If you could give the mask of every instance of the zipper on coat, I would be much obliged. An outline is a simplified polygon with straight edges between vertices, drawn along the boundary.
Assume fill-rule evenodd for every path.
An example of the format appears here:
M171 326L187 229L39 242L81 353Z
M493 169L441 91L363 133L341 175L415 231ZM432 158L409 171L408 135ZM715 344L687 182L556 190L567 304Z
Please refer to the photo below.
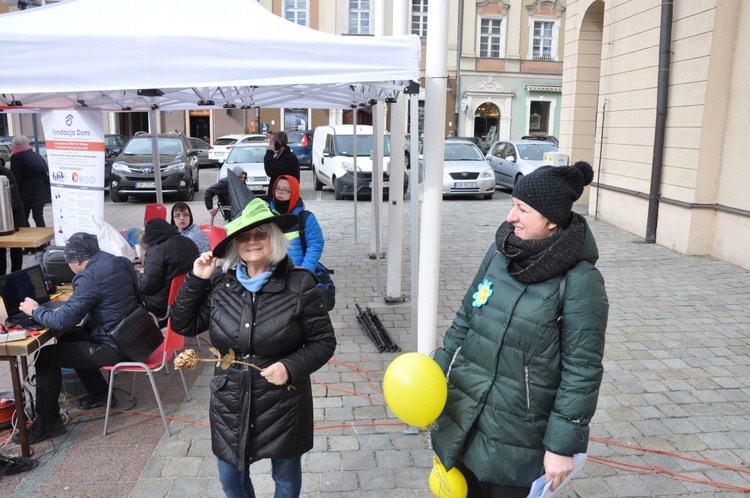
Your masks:
M524 373L526 393L526 398L527 410L530 410L530 382L529 369L528 365L524 365Z

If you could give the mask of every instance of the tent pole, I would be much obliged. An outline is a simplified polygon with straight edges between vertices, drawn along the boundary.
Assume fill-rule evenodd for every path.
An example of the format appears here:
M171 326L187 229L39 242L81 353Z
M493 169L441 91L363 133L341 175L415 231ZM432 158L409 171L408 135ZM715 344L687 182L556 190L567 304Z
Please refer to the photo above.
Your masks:
M418 139L419 135L419 122L418 117L419 93L409 95L410 111L410 157L417 159L411 161L409 188L410 192L411 222L411 277L410 281L411 291L411 305L412 351L418 351L418 345L419 273L419 211L421 182Z
M384 140L383 125L383 105L379 103L372 104L373 128L371 158L372 169L371 194L371 249L370 258L374 258L376 262L376 276L375 280L376 288L374 295L381 296L380 270L381 246L381 225L383 182L383 144Z
M358 198L357 193L358 189L357 182L358 177L357 154L357 131L358 109L355 105L352 112L353 124L353 146L352 144L353 152L353 193L354 215L354 243L357 244L357 202Z
M156 203L163 203L163 199L160 164L160 158L158 142L158 133L156 115L157 110L153 109L149 111L149 124L150 132L152 137L153 165L155 183L156 197Z

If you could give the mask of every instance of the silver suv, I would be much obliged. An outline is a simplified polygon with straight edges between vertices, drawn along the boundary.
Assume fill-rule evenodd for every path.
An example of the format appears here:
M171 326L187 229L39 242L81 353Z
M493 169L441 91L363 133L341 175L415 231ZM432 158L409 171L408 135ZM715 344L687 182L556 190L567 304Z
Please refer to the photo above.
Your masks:
M513 188L519 179L543 165L543 157L545 153L558 151L558 147L555 143L535 140L507 140L495 142L487 153L486 157L494 171L496 185L509 188Z

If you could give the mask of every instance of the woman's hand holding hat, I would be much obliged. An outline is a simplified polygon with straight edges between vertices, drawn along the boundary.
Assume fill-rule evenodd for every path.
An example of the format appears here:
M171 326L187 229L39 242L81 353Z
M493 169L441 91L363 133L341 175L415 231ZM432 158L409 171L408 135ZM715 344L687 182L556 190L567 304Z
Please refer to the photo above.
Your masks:
M193 267L193 274L199 278L208 279L213 275L219 258L214 257L211 252L204 252L195 261Z

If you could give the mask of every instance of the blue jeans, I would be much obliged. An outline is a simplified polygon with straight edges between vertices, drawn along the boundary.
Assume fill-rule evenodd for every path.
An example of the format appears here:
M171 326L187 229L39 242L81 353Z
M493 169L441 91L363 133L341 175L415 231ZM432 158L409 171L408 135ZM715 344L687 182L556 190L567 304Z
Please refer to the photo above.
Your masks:
M296 498L300 496L302 481L301 456L288 459L271 458L272 475L275 485L275 491L274 498ZM244 472L218 458L217 459L219 478L227 498L255 498L255 492L250 477L249 466Z

